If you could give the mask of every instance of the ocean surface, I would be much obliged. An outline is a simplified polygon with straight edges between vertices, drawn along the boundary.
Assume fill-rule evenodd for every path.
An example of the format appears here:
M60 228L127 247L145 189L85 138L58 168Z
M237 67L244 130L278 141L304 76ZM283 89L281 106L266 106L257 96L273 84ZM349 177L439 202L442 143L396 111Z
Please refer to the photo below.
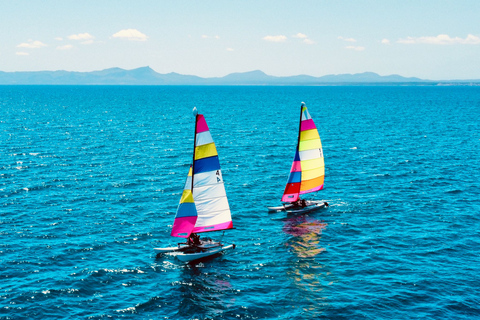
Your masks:
M258 87L0 86L0 319L422 319L480 319L480 87ZM171 256L156 258L153 248L176 244L180 240L169 235L193 153L194 118L191 111L195 105L205 117L218 150L235 229L225 232L222 242L238 246L230 254L195 265L184 265ZM268 214L266 206L279 204L293 159L297 139L300 102L304 101L318 128L322 141L326 166L325 189L308 197L328 201L330 208L305 215ZM208 235L220 240L221 233Z

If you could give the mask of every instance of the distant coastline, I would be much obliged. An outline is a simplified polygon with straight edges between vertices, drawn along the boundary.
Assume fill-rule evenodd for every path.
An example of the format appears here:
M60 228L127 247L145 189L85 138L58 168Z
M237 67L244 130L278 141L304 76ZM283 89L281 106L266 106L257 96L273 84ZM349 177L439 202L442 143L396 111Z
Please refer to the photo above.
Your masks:
M270 76L259 70L240 73L234 73L221 77L204 78L192 75L184 75L176 73L161 74L148 67L142 67L130 70L118 68L112 68L99 71L86 72L58 71L12 72L0 72L0 85L204 85L227 86L247 85L254 86L358 86L367 85L372 86L376 85L385 86L480 86L480 79L470 80L429 80L412 77L405 77L398 75L382 76L372 72L352 74L327 75L319 77L304 75L282 77Z

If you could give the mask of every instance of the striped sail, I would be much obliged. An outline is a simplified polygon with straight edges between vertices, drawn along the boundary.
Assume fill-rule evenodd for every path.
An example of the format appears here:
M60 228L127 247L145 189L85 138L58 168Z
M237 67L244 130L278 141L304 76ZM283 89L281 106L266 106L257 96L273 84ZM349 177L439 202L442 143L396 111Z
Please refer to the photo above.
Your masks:
M172 232L172 236L188 238L191 233L197 233L229 229L233 228L231 214L226 194L218 157L217 151L206 122L203 115L196 115L195 142L193 162L177 212ZM176 229L177 219L178 221L178 226Z
M323 154L321 142L317 129L306 107L302 102L301 109L300 124L298 142L295 156L285 190L282 199L283 202L293 202L299 200L299 195L318 191L323 189L325 171Z
M190 166L189 172L187 178L177 211L176 215L172 229L171 235L177 237L189 238L191 232L195 225L198 216L192 192L192 167Z

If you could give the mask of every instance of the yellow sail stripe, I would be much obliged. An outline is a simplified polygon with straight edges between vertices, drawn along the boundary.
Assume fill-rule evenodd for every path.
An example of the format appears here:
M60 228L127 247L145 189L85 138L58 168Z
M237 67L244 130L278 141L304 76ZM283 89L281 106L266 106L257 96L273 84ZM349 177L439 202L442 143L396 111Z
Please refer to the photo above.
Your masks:
M302 171L305 171L314 169L325 166L324 165L324 161L323 157L321 158L317 158L309 160L301 161L301 165Z
M310 129L312 130L301 131L300 136L300 141L303 141L316 139L320 139L317 129Z
M324 175L321 176L310 180L309 180L301 182L301 186L300 191L306 191L312 189L321 185L324 183Z
M304 181L313 179L321 176L324 175L324 167L320 167L312 170L304 171L302 169L302 182Z
M299 151L302 151L314 149L319 149L322 147L321 144L320 139L313 139L315 140L300 141L299 146Z
M218 154L215 145L215 143L209 143L211 144L206 144L195 148L195 160L206 158L219 155Z
M180 200L180 203L194 203L194 199L191 190L187 190L185 189L182 194L182 196Z

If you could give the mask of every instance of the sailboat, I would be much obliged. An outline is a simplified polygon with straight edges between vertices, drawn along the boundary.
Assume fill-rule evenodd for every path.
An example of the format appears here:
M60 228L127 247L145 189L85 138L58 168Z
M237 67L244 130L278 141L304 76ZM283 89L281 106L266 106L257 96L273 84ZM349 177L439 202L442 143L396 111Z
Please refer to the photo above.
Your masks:
M297 146L294 159L284 192L281 200L285 204L275 207L268 207L268 210L272 212L284 211L298 213L302 213L321 208L328 207L328 203L323 201L300 199L300 195L316 192L323 189L324 183L325 169L324 160L320 136L304 102L302 102L300 108L300 119Z
M235 244L224 246L220 241L200 240L198 234L207 232L222 231L233 228L231 213L225 189L216 147L204 117L194 108L193 112L195 117L195 131L193 161L190 167L170 236L188 239L186 243L180 243L176 246L165 248L153 248L158 253L174 253L177 258L184 262L191 262L222 254L235 248Z

